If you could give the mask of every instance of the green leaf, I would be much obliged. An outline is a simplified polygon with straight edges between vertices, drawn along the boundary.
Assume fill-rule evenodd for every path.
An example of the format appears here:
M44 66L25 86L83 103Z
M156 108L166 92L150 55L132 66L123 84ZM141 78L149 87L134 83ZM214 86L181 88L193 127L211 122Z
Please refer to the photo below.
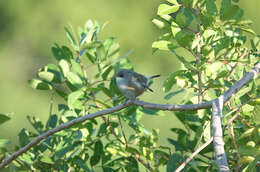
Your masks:
M56 126L58 122L58 116L55 114L52 115L51 114L46 124L46 128L52 128L56 127Z
M73 93L69 94L68 99L68 106L73 109L77 108L81 109L82 105L82 102L78 100L81 98L83 98L84 94L85 93L81 90L77 90L79 91L71 92Z
M196 69L190 62L186 61L186 59L182 56L179 55L174 51L171 52L174 53L178 59L180 61L181 61L184 66L185 67L190 70L192 71L196 71Z
M176 23L181 27L186 27L187 25L187 20L188 20L186 16L182 13L178 13L176 17Z
M248 104L247 104L243 106L242 107L242 111L245 112L250 112L254 111L255 107Z
M64 123L69 121L78 117L77 113L76 112L72 110L68 110L68 112L67 110L61 118Z
M69 82L69 83L78 88L81 88L83 86L83 82L81 78L76 74L72 72L68 72L67 74L67 78Z
M91 171L87 165L87 161L86 163L83 159L82 161L82 158L78 156L74 156L76 157L73 157L72 162L78 166L79 168L84 169L84 171L89 172L93 172L92 169Z
M179 47L180 46L174 45L172 42L168 41L163 40L154 42L153 41L152 48L162 50L169 50L167 51L173 50Z
M172 154L168 160L167 165L167 172L171 172L175 171L182 162L182 156L176 153Z
M179 90L171 92L164 97L164 99L168 100L172 98L174 96L178 95L178 94L183 92L185 90L183 89L179 89Z
M83 81L85 81L83 72L81 67L80 64L73 59L71 59L72 68L80 77Z
M55 90L57 94L63 98L63 99L67 100L67 95L68 97L67 93L62 90L58 88L55 89Z
M62 60L59 61L59 65L62 71L64 77L65 76L66 77L68 72L70 71L70 67L68 61L62 59Z
M141 108L138 108L136 113L141 112L146 113L144 114L152 115L161 116L164 114L160 112L162 111L154 109L150 109L139 107Z
M19 161L25 162L28 166L29 165L33 164L33 161L31 156L29 155L27 154L29 153L26 153L22 154L20 157L19 155L19 159L18 157Z
M33 80L29 80L28 82L30 86L34 89L41 90L52 90L52 86L46 82L36 79L31 79Z
M70 144L66 145L62 140L57 146L54 154L54 158L55 162L57 160L59 160L66 155L66 154L74 149L74 148L75 147Z
M183 30L179 32L175 35L175 37L176 41L183 47L190 46L192 43L194 38L194 34L187 32Z
M52 64L48 64L47 67L47 71L53 73L54 74L54 78L53 82L56 83L60 83L62 79L62 78L59 67L56 65Z
M97 165L99 162L101 158L100 155L98 155L94 154L90 159L90 165L93 166Z
M109 74L113 69L113 66L109 66L109 67L105 69L105 71L101 74L103 75L101 75L104 80L107 80L107 78Z
M176 81L176 77L181 74L183 74L183 71L178 71L174 72L164 81L163 86L163 91L166 92L170 91L174 83L175 85Z
M259 166L257 167L257 164L259 164L260 156L259 154L258 156L254 157L254 161L253 162L249 164L249 166L247 170L249 171L253 171L257 168L259 169Z
M245 131L245 132L240 135L239 139L243 139L244 138L252 135L252 134L255 130L255 128L251 128Z
M256 156L260 155L260 150L258 148L249 146L240 146L238 152L242 155L247 155Z
M74 37L71 33L67 27L64 27L66 34L67 38L72 46L75 50L79 50L79 48L76 42Z
M63 59L65 59L70 60L68 59L73 59L73 54L71 50L66 46L63 45L61 48L63 56L62 60Z
M94 154L97 155L102 155L103 153L103 145L101 141L99 140L95 143L94 150Z
M65 46L59 47L59 45L57 44L55 44L55 47L52 47L52 53L58 62L59 61L63 59L68 60L74 57L73 56L73 55L69 48Z
M231 19L240 20L243 15L243 10L238 7L240 6L234 5L231 4L231 0L222 0L220 14L220 19L223 20L229 20Z
M217 15L218 11L217 12L217 7L214 0L206 0L206 5L207 13L210 15Z
M256 35L255 31L252 29L248 28L244 28L240 27L240 29L244 31L253 35Z
M98 58L98 60L99 58L102 62L106 60L106 53L104 45L102 45L96 48L96 55Z
M36 131L41 132L43 128L43 123L41 122L39 118L32 116L27 116L27 118L30 123Z
M126 69L132 70L133 68L133 67L129 59L125 58L122 59L122 60L116 63L115 68L117 72L118 70L123 68Z
M178 32L179 33L181 30L181 29L177 23L173 22L171 24L171 29L173 36L176 36Z
M19 140L20 146L24 146L30 142L29 137L29 132L24 128L20 131L19 136Z
M175 149L178 150L182 151L185 149L179 144L180 143L170 138L166 139L168 140L170 144L174 145Z
M0 114L0 125L11 119L9 116L4 114Z
M179 7L180 6L174 5L174 6L166 4L163 4L159 5L158 9L157 14L161 16L163 15L167 15L175 12L178 11Z
M168 29L166 30L170 29L170 24L167 22L163 20L155 19L154 20L153 18L152 23L160 29Z
M45 156L41 158L40 161L48 164L54 164L53 160L49 157Z
M2 148L6 148L8 144L12 143L8 140L6 139L0 139L0 150Z
M46 66L43 68L38 72L38 76L39 78L44 80L48 82L59 83L61 83L61 75L59 69L56 65L52 64L48 64L48 66Z
M107 129L107 124L106 123L102 123L99 128L98 133L97 135L100 136L102 136L106 134L108 130Z
M96 54L97 56L96 51L94 48L89 50L86 52L87 57L92 64L95 64L93 63L97 62L97 59L98 61Z
M178 0L166 0L169 2L175 5L179 5L177 1Z

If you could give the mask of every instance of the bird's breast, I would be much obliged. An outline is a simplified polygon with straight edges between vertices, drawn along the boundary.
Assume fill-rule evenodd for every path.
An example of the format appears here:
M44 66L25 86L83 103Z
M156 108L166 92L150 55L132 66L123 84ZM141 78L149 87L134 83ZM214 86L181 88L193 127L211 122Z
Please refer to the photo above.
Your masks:
M129 81L123 78L117 77L116 80L117 85L119 89L122 93L123 94L127 97L136 97L140 95L144 92L144 87L137 81Z

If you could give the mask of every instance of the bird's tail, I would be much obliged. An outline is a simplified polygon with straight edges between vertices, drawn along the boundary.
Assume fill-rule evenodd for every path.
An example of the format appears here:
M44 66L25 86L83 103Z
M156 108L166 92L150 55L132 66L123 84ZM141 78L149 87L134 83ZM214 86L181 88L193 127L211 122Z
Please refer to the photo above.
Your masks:
M160 75L153 75L155 76L151 76L150 79L160 77Z
M156 78L161 76L159 75L154 75L150 77L149 78L147 85L148 85L146 88L150 91L152 92L154 91L150 88L149 88L149 83L150 79Z

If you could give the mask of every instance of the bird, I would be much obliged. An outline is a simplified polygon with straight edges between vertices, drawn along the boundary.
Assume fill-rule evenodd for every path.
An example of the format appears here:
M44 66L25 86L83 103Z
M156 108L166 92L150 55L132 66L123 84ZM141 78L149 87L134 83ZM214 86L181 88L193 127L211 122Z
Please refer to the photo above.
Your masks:
M154 91L150 88L149 87L149 83L151 79L161 76L159 75L154 75L149 77L135 72L127 69L119 69L119 70L116 75L116 82L117 86L122 94L128 99L132 100L137 99L135 98L139 96L146 90L148 90L152 92Z

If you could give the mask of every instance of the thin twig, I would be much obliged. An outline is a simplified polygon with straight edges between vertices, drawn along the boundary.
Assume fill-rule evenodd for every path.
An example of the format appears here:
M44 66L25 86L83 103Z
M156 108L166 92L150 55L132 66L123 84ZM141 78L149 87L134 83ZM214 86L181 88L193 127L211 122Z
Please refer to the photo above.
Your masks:
M230 80L230 77L235 68L237 67L238 63L238 62L234 64L231 68L231 69L227 75L227 80ZM239 59L241 59L247 55L247 50L245 50L242 56L239 57Z
M238 147L235 141L235 139L233 127L232 123L230 124L229 133L230 135L232 140L233 146L237 156L236 165L235 172L239 172L240 170L240 164L239 166L238 162L240 158L240 155L238 151ZM236 115L240 113L240 110L236 112Z
M150 171L155 171L153 169L147 161L147 163L141 158L139 154L135 153L132 153L132 154L142 165L146 167L146 169L148 169Z
M83 64L81 60L80 51L79 51L77 55L78 55L79 64L83 73L85 81L87 82L88 78L86 69Z
M198 31L197 38L198 40L199 38L199 43L197 45L197 50L196 61L197 69L198 85L198 92L199 90L198 98L198 102L201 103L203 99L202 84L201 72L200 71L198 66L200 65L201 61L201 51L200 38L201 40L200 35L200 34Z
M213 137L212 136L209 140L200 147L187 158L175 171L176 172L180 172L193 158L202 150L206 147L213 141Z
M128 147L128 144L126 136L124 131L123 128L121 121L121 119L119 115L117 115L119 123L123 137L124 138L126 147Z

